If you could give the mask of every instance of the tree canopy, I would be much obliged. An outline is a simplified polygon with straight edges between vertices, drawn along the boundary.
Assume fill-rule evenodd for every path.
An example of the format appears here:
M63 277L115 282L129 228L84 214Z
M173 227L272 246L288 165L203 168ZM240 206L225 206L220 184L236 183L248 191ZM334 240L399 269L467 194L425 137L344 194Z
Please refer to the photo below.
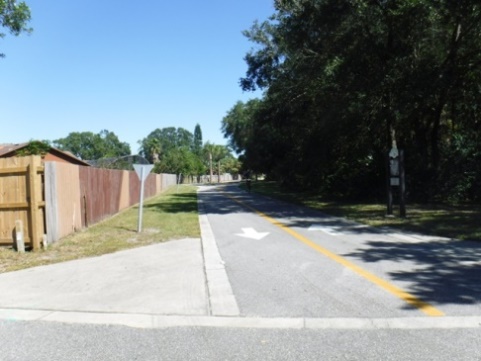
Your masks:
M18 2L15 0L0 0L0 22L1 26L7 30L13 35L18 36L20 33L25 32L30 33L32 30L28 25L29 20L30 22L31 16L30 10L25 2ZM0 32L0 38L4 38L6 34L4 32ZM4 57L4 54L0 52L0 57Z
M196 176L205 173L205 167L201 156L202 142L202 132L200 127L197 123L193 134L189 131L181 127L177 128L173 127L157 128L145 138L138 142L141 146L139 153L152 163L155 164L154 171L158 173L167 173L182 174L185 176Z
M169 127L156 129L138 143L141 143L140 156L131 156L130 146L126 143L120 142L115 133L103 129L99 134L88 132L72 132L67 137L54 140L51 144L63 151L67 151L84 160L95 161L90 163L99 167L121 169L130 169L133 161L139 162L140 160L154 164L153 172L179 174L194 177L207 174L210 166L210 154L213 158L213 174L221 174L225 172L238 173L241 166L238 160L234 158L227 146L216 145L209 142L202 144L202 128L197 124L193 134L184 128Z
M196 124L194 131L193 148L194 153L198 155L200 155L202 151L203 143L202 132L201 128L199 124Z
M236 151L243 151L243 159L255 170L265 173L286 185L346 196L380 195L384 190L386 153L393 145L405 149L408 186L411 197L421 199L481 199L480 106L481 94L481 6L478 1L399 0L395 1L279 0L274 3L276 11L270 19L261 23L256 22L244 35L257 46L245 56L248 69L240 84L244 90L263 89L263 98L253 103L237 103L223 120L223 131Z
M72 132L67 137L58 139L53 141L54 146L62 150L70 152L79 158L85 160L96 160L104 158L111 158L125 156L131 154L130 146L126 143L119 140L115 133L103 129L100 133L96 134L89 132Z
M146 138L142 139L139 143L141 145L140 154L150 161L152 163L161 159L164 155L177 148L186 148L193 151L194 143L194 138L193 134L184 128L167 127L162 129L158 128L151 132Z
M154 171L158 173L168 173L181 174L184 176L199 176L208 173L211 165L210 161L212 158L213 174L228 172L237 173L240 168L240 164L229 151L228 147L207 142L203 145L202 136L202 131L200 125L196 124L194 134L183 128L168 127L166 128L158 128L153 131L145 138L140 141L141 147L140 152L146 159L155 164Z

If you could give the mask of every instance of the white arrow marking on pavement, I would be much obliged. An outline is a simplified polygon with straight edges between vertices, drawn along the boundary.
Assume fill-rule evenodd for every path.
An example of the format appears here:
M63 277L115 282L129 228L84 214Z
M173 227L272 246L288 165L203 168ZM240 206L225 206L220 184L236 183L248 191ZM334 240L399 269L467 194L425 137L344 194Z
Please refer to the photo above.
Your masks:
M265 237L270 233L268 232L257 232L255 229L251 228L242 228L242 231L245 233L235 234L242 237L249 238L257 240L259 240Z
M336 236L342 234L342 233L338 231L335 227L322 225L318 224L312 224L308 229L308 231L321 231L330 235Z

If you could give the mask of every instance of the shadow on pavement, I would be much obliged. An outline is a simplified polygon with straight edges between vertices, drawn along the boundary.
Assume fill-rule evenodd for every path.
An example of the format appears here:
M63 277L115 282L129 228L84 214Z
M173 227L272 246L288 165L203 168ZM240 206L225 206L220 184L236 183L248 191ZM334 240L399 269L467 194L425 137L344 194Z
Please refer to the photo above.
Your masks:
M441 304L481 304L481 246L479 242L469 241L420 241L416 243L408 243L401 241L394 243L390 240L385 242L381 241L371 241L363 242L364 248L342 256L356 258L368 263L385 261L402 262L407 261L412 262L416 265L410 270L390 272L393 280L409 283L408 292L427 302ZM231 185L204 191L215 206L209 208L209 213L223 214L245 212L253 212L253 210L228 200L222 190L243 203L254 206L256 210L266 213L271 217L282 221L286 226L307 228L315 224L321 227L328 227L334 232L339 232L345 235L356 235L368 237L374 233L382 234L382 231L339 218L333 217L309 208L280 201L256 194L251 194Z
M477 242L467 241L452 241L448 243L432 242L424 242L413 244L372 241L366 243L367 248L348 254L344 256L357 258L369 263L378 262L386 260L397 262L408 261L417 265L411 270L391 272L390 275L394 280L412 283L408 291L419 298L432 303L443 304L474 304L481 303L481 248Z

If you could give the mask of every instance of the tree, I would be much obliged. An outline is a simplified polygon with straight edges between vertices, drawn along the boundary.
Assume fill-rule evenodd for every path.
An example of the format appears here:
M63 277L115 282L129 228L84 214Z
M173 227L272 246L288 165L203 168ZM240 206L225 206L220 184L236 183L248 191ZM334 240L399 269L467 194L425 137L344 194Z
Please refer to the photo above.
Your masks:
M194 147L193 134L183 128L168 127L163 129L158 128L151 132L146 138L142 139L139 143L141 145L140 154L152 163L154 162L154 155L157 154L160 162L163 156L167 154L172 150L178 148L185 147L191 151Z
M194 132L193 151L196 155L200 156L201 154L203 145L202 132L201 128L199 124L196 124Z
M158 173L162 173L181 174L184 176L191 176L198 175L198 165L199 159L193 152L188 149L183 147L172 149L162 157L162 159L155 165L154 172Z
M23 148L17 151L16 152L17 157L18 156L39 155L43 157L44 155L48 153L51 147L49 143L45 141L31 140L26 147Z
M250 132L242 142L244 166L252 166L287 185L320 190L327 193L347 196L373 194L383 190L385 153L394 143L405 149L411 196L421 198L445 197L450 191L440 184L450 184L450 189L465 189L462 197L481 198L479 171L467 177L455 176L456 172L462 172L466 160L475 170L480 158L479 151L464 152L462 148L474 150L479 142L480 119L481 77L481 20L481 5L475 0L462 1L407 0L391 1L281 0L275 2L276 12L267 22L256 23L244 34L259 46L244 57L249 69L240 84L244 90L264 89L263 100L250 116ZM231 124L238 124L242 107L230 113L225 123L224 132L237 147L240 138Z
M240 174L242 165L240 161L231 154L229 153L226 157L221 160L221 173Z
M160 129L160 128L154 130L145 138L138 142L141 146L140 153L151 162L155 163L154 173L166 173L181 174L184 176L197 176L205 173L205 167L201 159L202 153L202 134L200 125L196 124L194 134L183 128L168 127Z
M17 36L23 32L29 33L33 30L29 27L27 25L31 18L31 14L29 8L24 1L17 3L17 0L0 0L0 23L2 27L7 29L12 35ZM0 32L0 38L5 37L6 33ZM0 53L0 57L4 57L4 53Z
M225 159L232 157L229 150L227 146L213 144L213 143L208 142L204 145L204 149L203 151L204 155L204 159L206 166L209 170L211 178L211 182L214 174L220 175L223 171L222 164Z
M99 134L101 147L100 151L103 155L102 159L103 158L110 158L123 156L131 154L131 150L129 144L125 142L120 142L120 141L115 133L106 130L102 130Z
M254 99L244 103L239 101L229 110L227 114L222 120L222 130L224 134L224 137L229 139L229 146L237 153L242 153L246 150L248 141L252 138L252 131L254 119L254 115L260 105L261 101L258 99Z
M54 140L53 145L61 150L68 151L83 160L95 160L105 158L110 158L119 157L131 154L129 143L120 142L117 136L112 132L103 129L98 135L91 132L72 132L65 138Z

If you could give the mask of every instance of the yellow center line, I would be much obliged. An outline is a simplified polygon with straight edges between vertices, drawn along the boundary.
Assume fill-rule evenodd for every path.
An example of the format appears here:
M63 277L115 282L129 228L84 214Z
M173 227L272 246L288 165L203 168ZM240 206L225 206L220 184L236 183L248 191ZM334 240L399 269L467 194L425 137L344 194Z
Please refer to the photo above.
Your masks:
M271 223L277 226L298 240L320 253L349 269L385 290L389 292L416 308L417 308L429 316L444 316L445 314L430 304L405 291L385 280L358 266L344 258L334 253L319 245L293 230L284 224L260 211L231 196L226 193L223 193L229 198L254 212Z

